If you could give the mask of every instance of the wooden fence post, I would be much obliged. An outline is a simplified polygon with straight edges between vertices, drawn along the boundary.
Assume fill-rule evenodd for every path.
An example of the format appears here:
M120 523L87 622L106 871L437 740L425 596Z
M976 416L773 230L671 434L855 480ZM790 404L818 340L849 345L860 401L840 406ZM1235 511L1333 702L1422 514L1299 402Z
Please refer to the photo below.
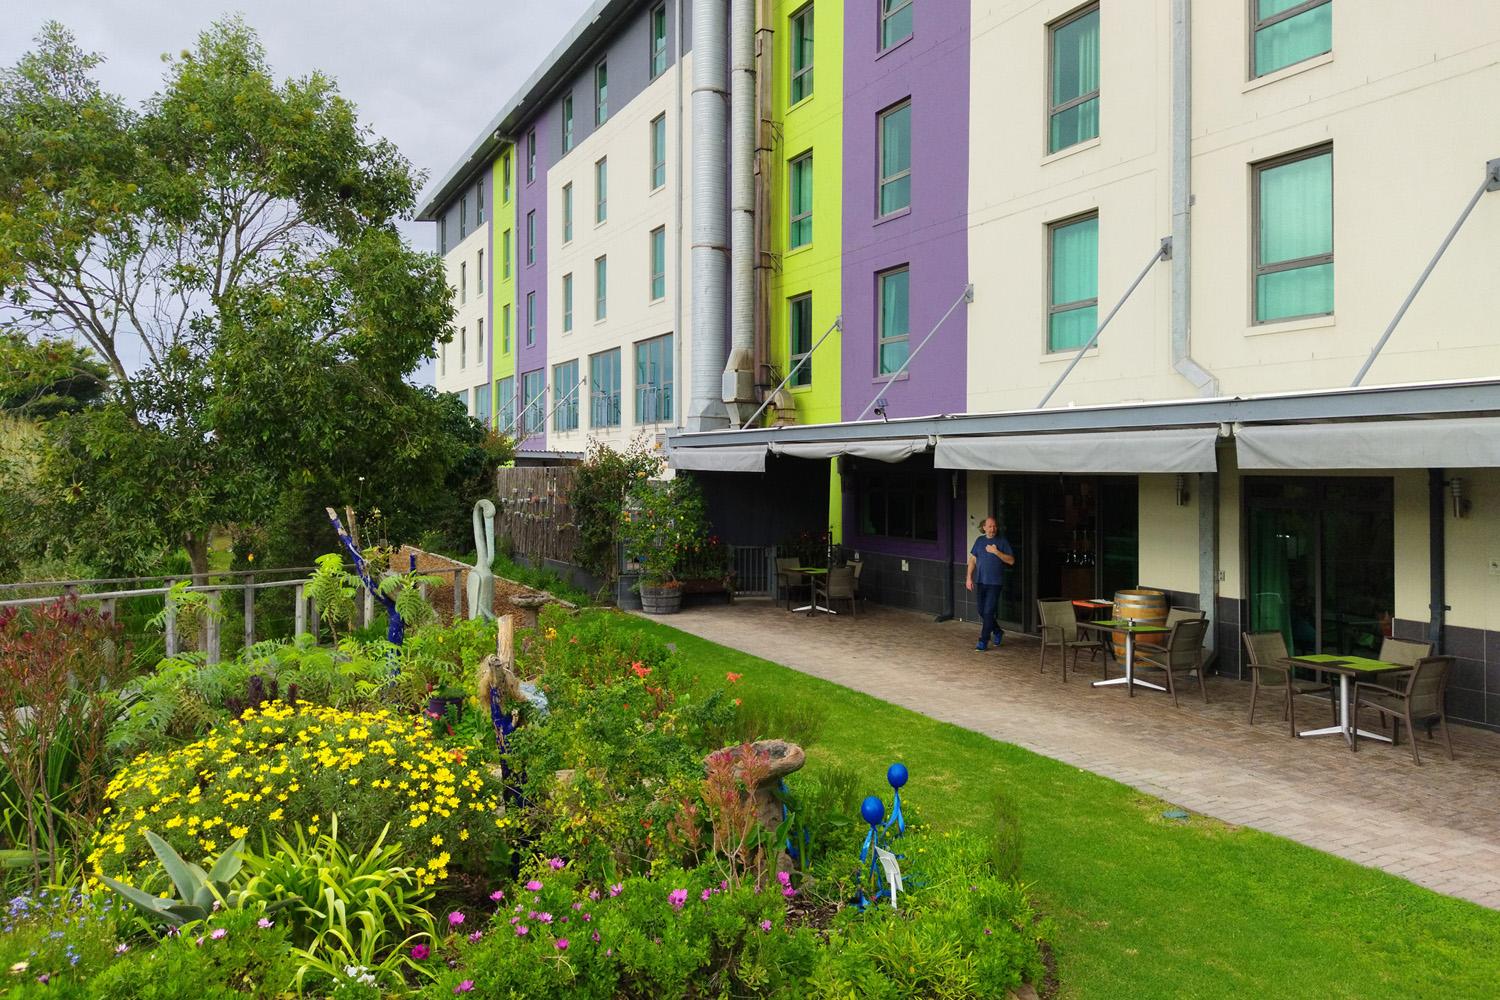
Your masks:
M215 664L220 661L222 624L221 617L222 606L221 593L217 590L208 594L208 606L204 621L205 635L204 649L207 664Z
M363 612L363 626L368 627L373 620L374 610L374 597L367 588L364 592L362 604Z
M113 622L116 617L116 598L106 598L101 600L99 610L101 615L108 618Z
M455 567L452 571L453 577L453 621L456 623L462 620L464 612L463 570Z
M169 590L164 597L165 608L164 621L164 633L165 655L169 657L175 656L178 651L178 644L175 601L171 597L170 589L175 581L171 578L166 578L165 583Z
M294 602L295 606L294 615L294 638L299 638L306 630L307 601L305 595L304 584L299 583L295 589Z
M254 644L255 628L255 600L254 575L245 576L244 582L243 601L244 617L243 628L244 632L243 636L244 648L248 650Z

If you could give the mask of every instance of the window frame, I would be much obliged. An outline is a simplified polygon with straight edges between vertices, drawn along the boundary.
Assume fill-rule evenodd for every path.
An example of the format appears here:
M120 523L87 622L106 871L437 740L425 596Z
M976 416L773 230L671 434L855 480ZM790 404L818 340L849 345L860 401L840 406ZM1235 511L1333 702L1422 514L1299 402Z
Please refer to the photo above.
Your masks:
M485 349L484 342L484 318L481 317L476 320L476 362L483 362Z
M515 415L515 379L513 375L500 378L495 383L496 406L495 410L496 430L505 434L510 434L514 429ZM502 416L510 418L502 423Z
M1096 125L1095 135L1056 148L1052 148L1052 122L1056 116L1093 100L1100 100L1102 109L1102 16L1100 0L1093 0L1047 23L1046 72L1044 90L1047 107L1044 119L1044 154L1050 156L1098 139L1102 136L1102 114ZM1092 13L1100 13L1101 55L1097 72L1100 78L1099 85L1094 90L1059 104L1054 103L1054 70L1056 63L1056 39L1059 30L1087 16Z
M476 226L482 226L485 220L484 182L482 178L476 185Z
M502 231L502 281L511 278L512 268L512 230L508 228Z
M509 354L511 350L511 306L509 302L502 304L502 354Z
M459 324L459 370L462 371L467 368L467 329L465 324Z
M857 473L856 495L859 499L855 512L855 532L858 537L900 540L919 544L936 543L942 534L937 518L938 488L937 477L932 473L902 473L894 469L875 469L861 465ZM910 515L909 533L891 534L891 495L899 495L907 498ZM931 534L919 531L923 511L927 511ZM876 525L871 505L878 500L881 506L881 523ZM865 531L867 518L872 529L883 528L885 531Z
M528 131L527 140L527 184L534 183L536 176L536 165L537 153L536 132L534 128Z
M460 305L466 304L467 300L467 261L460 261L460 276L459 289Z
M907 344L907 358L903 360L903 366L910 357L911 333L910 292L910 261L875 272L876 313L875 378L885 378L903 370L901 364L890 371L882 371L882 349L887 343L903 342ZM886 321L884 310L884 284L887 279L898 273L905 273L907 282L907 303L906 332L899 336L887 336L885 331Z
M448 251L448 213L444 212L439 218L439 245L440 255L445 255Z
M889 51L908 39L914 36L915 24L914 10L915 4L914 0L895 0L896 6L889 7L890 0L881 0L879 10L879 17L877 29L877 52ZM886 28L889 22L902 11L912 9L912 19L911 28L908 33L898 38L886 41Z
M1098 229L1096 225L1096 238L1095 255L1096 259L1095 296L1091 299L1072 300L1066 303L1056 304L1052 302L1055 272L1055 235L1058 230L1090 220L1098 221L1100 214L1096 209L1079 213L1049 222L1047 226L1046 271L1045 292L1047 308L1043 331L1043 356L1077 353L1081 348L1076 346L1053 349L1051 345L1052 317L1057 314L1074 311L1092 306L1096 309L1096 325L1097 329L1098 287L1097 261L1098 257Z
M562 187L562 244L569 244L573 238L573 185L571 181Z
M480 247L477 251L476 274L477 293L481 295L484 291L484 248Z
M1259 0L1247 0L1247 64L1249 71L1248 80L1255 81L1328 54L1333 51L1331 27L1329 49L1260 73L1256 61L1256 40L1259 33L1263 30L1326 5L1331 6L1334 0L1305 0L1301 3L1264 19L1259 18Z
M564 155L571 151L575 145L574 140L574 94L570 91L563 98L561 105L561 151Z
M535 262L536 237L535 224L536 209L527 212L527 242L526 263L528 267L534 266Z
M579 408L578 403L579 359L575 358L552 366L554 395L552 430L560 434L579 430ZM568 398L565 403L563 397Z
M466 189L460 198L459 205L459 241L461 242L466 238L467 234L468 202L468 193Z
M562 275L561 296L563 305L562 314L562 332L566 334L573 330L573 292L574 284L572 271Z
M788 297L788 365L789 387L795 390L810 387L813 383L813 367L810 357L814 348L813 333L812 309L813 293L809 291ZM806 334L807 350L797 352L797 318L799 307L806 303ZM808 356L808 362L794 377L791 373L799 361Z
M877 139L876 162L877 177L876 196L876 217L883 219L911 211L912 144L911 139L911 122L912 98L908 97L877 113ZM889 176L884 175L886 124L888 118L904 109L908 112L908 133L907 166L905 170ZM887 185L895 183L904 178L908 181L906 204L885 212L883 196Z
M788 161L788 213L787 248L789 252L813 245L813 150L809 149ZM798 213L797 209L796 186L798 182L799 167L806 163L806 174L808 191L806 211ZM804 242L795 242L799 223L806 221L807 236Z
M594 70L595 122L596 127L603 126L609 119L608 92L608 60L604 59L595 64Z
M445 377L447 373L447 353L448 341L441 341L439 344L439 377Z
M650 190L656 191L665 187L667 177L666 172L667 150L666 113L664 112L651 120L649 131L650 157L651 161Z
M664 301L666 297L666 226L658 226L649 232L649 279L648 292L650 302ZM660 252L660 260L658 261L658 248ZM661 288L658 292L658 282Z
M530 347L535 346L536 310L536 291L529 291L526 296L526 325L525 346Z
M675 379L672 332L634 342L635 389L635 425L641 425L666 423L673 420L673 408L675 404ZM669 377L655 382L642 379L642 352L646 353L645 362L650 376L651 353L657 345L661 345L656 352L659 359L658 370L670 373ZM652 414L648 416L646 407L648 387L655 390Z
M1336 246L1328 252L1267 265L1261 264L1261 175L1267 171L1324 155L1330 157L1330 239L1336 236L1336 206L1334 201L1333 142L1325 142L1251 163L1251 245L1249 291L1249 313L1252 326L1266 326L1306 319L1336 316L1336 304L1328 312L1306 313L1263 320L1258 316L1258 279L1263 275L1324 265L1335 265Z
M522 386L521 401L522 411L525 415L517 429L524 438L545 429L547 385L546 381L547 369L543 367L522 373ZM536 386L537 391L534 397L528 393L533 375L536 376L540 384ZM537 399L541 401L540 405L532 406Z
M623 359L621 347L615 347L589 355L590 421L590 429L617 427L623 426L623 416L621 402L623 379L622 367ZM612 366L612 390L602 388L600 374L610 375ZM609 410L613 403L613 421ZM598 419L602 413L604 419Z
M607 319L608 315L607 300L607 254L598 256L594 260L595 296L595 322L601 322Z
M608 156L598 158L594 165L595 201L595 226L602 225L608 221Z
M815 32L814 2L808 2L791 13L788 18L788 95L787 102L789 107L798 104L814 95L815 89L814 68L815 60L811 54L804 66L798 67L797 60L802 50L798 35L805 19L808 39L814 42L815 53ZM808 82L805 89L798 93L798 86L805 78Z
M511 151L508 147L501 157L502 171L502 204L509 204L511 197L512 167L511 160Z
M653 81L664 74L669 64L667 44L669 29L665 3L660 3L651 9L649 19L648 68L648 79ZM658 18L660 23L660 35L657 34Z

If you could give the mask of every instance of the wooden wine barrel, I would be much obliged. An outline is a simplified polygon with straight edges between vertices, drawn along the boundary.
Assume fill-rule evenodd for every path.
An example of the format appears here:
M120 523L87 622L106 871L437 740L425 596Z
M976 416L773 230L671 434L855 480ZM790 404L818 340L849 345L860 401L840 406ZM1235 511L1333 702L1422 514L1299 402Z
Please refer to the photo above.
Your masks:
M1167 617L1168 607L1167 595L1163 591L1148 589L1136 589L1115 592L1113 618L1131 620L1142 624L1163 625ZM1112 635L1116 659L1122 662L1125 655L1125 633L1115 631ZM1136 636L1137 645L1156 645L1161 641L1142 636Z

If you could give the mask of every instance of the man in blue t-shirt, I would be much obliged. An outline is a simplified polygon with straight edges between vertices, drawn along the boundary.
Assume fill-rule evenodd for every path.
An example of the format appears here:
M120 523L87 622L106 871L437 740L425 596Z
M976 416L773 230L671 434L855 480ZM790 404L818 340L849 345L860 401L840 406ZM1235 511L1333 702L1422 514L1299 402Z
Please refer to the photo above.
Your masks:
M1009 542L998 535L998 524L994 517L986 517L981 526L984 533L972 544L967 563L966 588L971 591L977 590L978 605L982 623L976 651L986 651L991 635L997 648L1004 637L996 622L996 615L1002 588L1004 568L1015 564L1015 558Z

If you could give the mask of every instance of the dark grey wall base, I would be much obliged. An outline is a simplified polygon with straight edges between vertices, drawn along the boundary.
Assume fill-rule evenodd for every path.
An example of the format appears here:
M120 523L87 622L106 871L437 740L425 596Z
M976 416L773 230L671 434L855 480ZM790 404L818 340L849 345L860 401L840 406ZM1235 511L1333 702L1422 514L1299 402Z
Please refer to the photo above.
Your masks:
M860 553L863 565L860 578L860 593L869 601L893 607L922 611L936 616L945 610L947 598L944 581L948 571L948 562L897 556L861 549ZM958 589L962 592L962 569L958 578Z
M1454 719L1500 731L1500 632L1447 624L1444 629L1442 646L1437 652L1455 657L1455 664L1447 686L1447 712ZM1428 642L1429 623L1425 621L1395 619L1392 630L1394 637Z

